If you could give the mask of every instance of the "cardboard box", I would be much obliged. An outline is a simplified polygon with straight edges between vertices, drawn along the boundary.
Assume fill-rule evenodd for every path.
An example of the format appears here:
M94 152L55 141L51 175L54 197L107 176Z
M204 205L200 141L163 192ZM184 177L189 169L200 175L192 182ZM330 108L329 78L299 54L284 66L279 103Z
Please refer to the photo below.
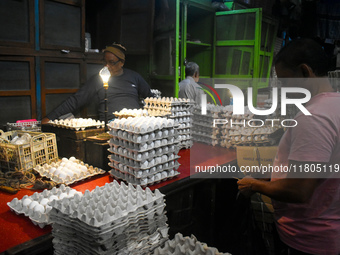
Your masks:
M259 178L270 178L270 173L269 169L273 164L277 151L278 146L265 146L261 147L255 146L237 146L237 163L241 171L245 174L250 174L254 177Z
M244 166L260 166L262 163L262 166L267 166L271 165L272 167L276 154L277 150L277 146L265 146L261 147L253 146L237 146L237 162L239 167Z

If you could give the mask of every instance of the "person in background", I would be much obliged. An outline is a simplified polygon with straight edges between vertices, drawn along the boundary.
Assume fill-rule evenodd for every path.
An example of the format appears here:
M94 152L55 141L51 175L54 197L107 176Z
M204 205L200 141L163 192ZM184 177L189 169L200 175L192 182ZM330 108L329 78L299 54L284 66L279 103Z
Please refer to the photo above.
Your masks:
M328 65L328 58L321 46L311 39L298 39L286 45L276 56L275 66L278 78L286 80L281 86L290 87L303 87L311 92L311 100L304 105L311 115L304 115L301 111L295 116L297 126L288 128L281 139L273 166L286 167L292 171L272 172L270 181L267 181L246 177L238 181L238 189L243 193L259 192L272 198L277 230L283 245L279 254L329 254L336 255L340 254L340 172L334 173L340 164L340 93L334 93L327 77ZM300 78L292 80L283 78Z
M186 66L185 67L185 71L186 79L182 80L179 84L179 98L188 98L194 101L195 101L196 105L201 103L201 95L204 94L204 93L200 85L196 84L199 80L199 65L194 62L188 62Z
M148 84L138 73L123 67L125 62L125 55L126 49L122 45L114 43L103 50L104 56L104 65L107 66L111 74L109 82L108 81L109 87L107 92L108 100L108 118L109 120L114 118L113 112L118 111L124 108L131 109L140 108L139 99L141 98L152 97L153 95ZM96 99L98 103L99 120L105 120L105 92L102 81L98 73L90 78L76 93L68 98L60 105L51 112L42 120L42 124L46 123L50 120L56 119L68 113L72 113Z

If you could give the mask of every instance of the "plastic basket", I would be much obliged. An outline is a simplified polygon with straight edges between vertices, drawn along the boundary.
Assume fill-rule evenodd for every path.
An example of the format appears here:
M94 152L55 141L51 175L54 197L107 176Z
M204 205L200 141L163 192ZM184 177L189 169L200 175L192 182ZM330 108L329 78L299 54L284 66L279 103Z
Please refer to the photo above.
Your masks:
M28 121L30 122L25 122L11 123L7 123L7 130L10 131L15 130L32 131L41 131L41 121Z
M58 160L58 155L56 139L55 134L51 133L32 132L22 131L12 131L4 132L0 129L0 168L4 171L8 171L17 169L20 170L29 170L33 169L36 165L40 165L46 163L50 163ZM30 143L20 145L16 145L8 143L10 141L16 136L21 136L26 133L31 134L31 139Z

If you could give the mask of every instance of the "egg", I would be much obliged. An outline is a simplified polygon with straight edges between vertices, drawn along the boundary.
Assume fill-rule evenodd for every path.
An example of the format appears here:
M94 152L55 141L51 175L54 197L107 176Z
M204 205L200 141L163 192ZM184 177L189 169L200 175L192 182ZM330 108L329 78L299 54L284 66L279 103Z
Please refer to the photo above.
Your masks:
M33 208L39 204L37 201L36 201L32 201L29 206L29 209L31 210L35 209Z
M56 172L57 168L53 167L51 167L49 171L51 173L49 174L53 174L52 175Z
M53 195L49 197L49 201L58 200L59 200L58 196L54 195Z
M40 205L45 206L46 206L49 201L49 199L48 198L44 198L40 201Z
M33 201L29 198L27 198L23 200L22 204L24 207L28 207L31 203Z
M45 207L42 205L41 204L37 204L34 208L34 212L45 213Z
M72 189L70 191L69 189L68 196L73 196L78 192L76 190Z
M67 193L62 193L59 195L59 199L62 199L69 196L68 195Z

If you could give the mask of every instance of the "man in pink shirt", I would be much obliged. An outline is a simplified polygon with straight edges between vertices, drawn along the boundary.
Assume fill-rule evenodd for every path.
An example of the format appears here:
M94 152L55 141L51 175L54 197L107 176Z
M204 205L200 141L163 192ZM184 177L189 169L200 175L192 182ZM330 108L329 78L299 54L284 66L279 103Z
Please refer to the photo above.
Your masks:
M327 254L336 255L340 254L340 131L340 93L334 93L327 77L327 57L322 48L314 41L307 39L300 39L290 43L280 51L276 58L275 65L278 78L297 78L285 80L283 86L301 87L310 91L312 99L304 106L312 115L305 115L301 112L296 115L295 120L298 124L294 127L288 128L280 142L274 166L287 166L290 172L272 173L271 182L248 178L244 178L238 182L239 190L244 193L259 192L272 198L277 229L281 240L287 245L285 254Z

